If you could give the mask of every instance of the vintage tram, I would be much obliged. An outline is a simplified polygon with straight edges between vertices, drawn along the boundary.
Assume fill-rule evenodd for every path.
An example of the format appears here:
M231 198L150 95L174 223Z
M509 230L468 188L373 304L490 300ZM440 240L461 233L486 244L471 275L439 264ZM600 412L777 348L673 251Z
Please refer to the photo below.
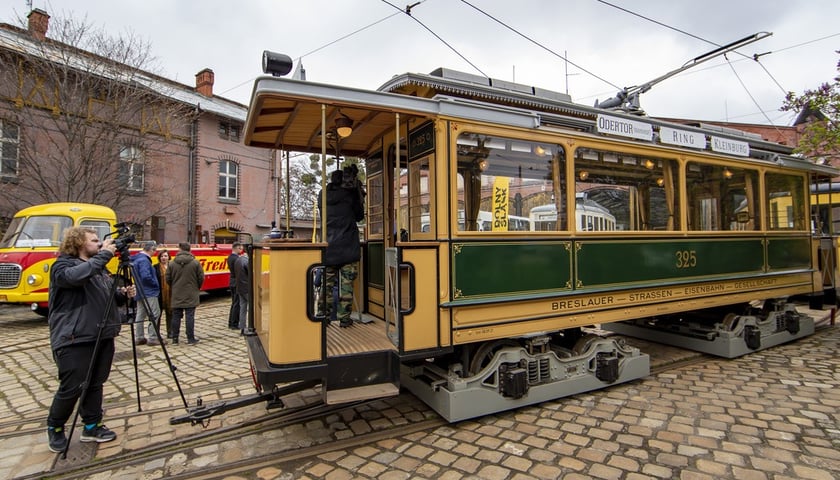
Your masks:
M247 342L255 381L262 392L291 391L319 384L327 404L394 395L404 386L452 422L630 381L649 374L649 356L614 336L595 336L580 327L621 324L644 336L656 318L670 318L668 334L676 334L690 312L703 311L699 327L684 328L683 337L705 343L719 336L729 347L714 346L713 351L731 357L813 333L813 320L784 303L786 296L821 293L822 283L809 214L809 183L813 177L833 175L835 171L790 155L790 149L742 132L685 125L574 104L566 94L439 68L430 74L403 74L374 91L268 76L256 79L245 129L246 145L296 152L363 158L366 169L366 212L353 327L343 328L319 315L316 303L329 298L316 285L325 244L293 238L257 242L253 250L253 302Z

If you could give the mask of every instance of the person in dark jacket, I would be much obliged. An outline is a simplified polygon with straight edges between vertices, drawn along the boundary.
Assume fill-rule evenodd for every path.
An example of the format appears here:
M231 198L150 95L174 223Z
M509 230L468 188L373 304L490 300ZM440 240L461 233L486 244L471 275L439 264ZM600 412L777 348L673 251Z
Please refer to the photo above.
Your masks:
M170 285L171 299L171 306L173 310L172 327L172 344L178 344L182 317L186 316L186 333L187 343L191 345L198 343L199 339L195 337L194 330L196 308L199 304L200 290L204 280L204 272L201 265L190 252L190 244L183 242L179 244L179 251L171 262L166 274L167 281Z
M243 334L247 323L248 311L251 295L250 270L249 259L247 252L243 250L239 255L234 266L236 281L236 291L238 298L238 305L240 309L238 315L238 327Z
M339 296L337 317L342 327L352 326L351 316L353 300L353 281L357 278L360 255L360 243L357 222L365 218L362 201L363 193L352 167L332 172L330 183L326 186L327 220L327 246L322 260L326 267L326 291L331 293L337 282ZM333 307L331 302L327 301L327 312L329 315Z
M117 435L102 424L103 385L110 373L115 348L114 341L120 330L120 315L117 307L136 294L135 286L115 288L113 279L105 266L113 258L116 248L112 238L100 243L96 230L85 227L72 227L66 231L60 249L60 254L52 266L48 298L50 343L58 371L59 383L47 417L47 432L49 449L54 452L64 452L68 442L63 428L82 393L81 389L90 367L92 373L85 397L79 408L84 427L80 437L81 442L107 442L115 439Z
M227 259L227 263L230 275L229 282L229 286L231 294L232 302L229 313L228 322L228 328L235 329L240 328L240 313L239 297L237 294L236 286L237 284L235 272L235 267L236 261L243 249L241 243L236 242L232 244L232 250Z
M146 319L148 322L148 343L152 345L158 345L159 341L155 331L159 324L161 312L159 303L160 285L157 274L152 264L152 257L156 249L156 242L152 241L142 243L142 251L132 257L135 279L137 286L135 332L135 345L142 345L147 343L145 332Z

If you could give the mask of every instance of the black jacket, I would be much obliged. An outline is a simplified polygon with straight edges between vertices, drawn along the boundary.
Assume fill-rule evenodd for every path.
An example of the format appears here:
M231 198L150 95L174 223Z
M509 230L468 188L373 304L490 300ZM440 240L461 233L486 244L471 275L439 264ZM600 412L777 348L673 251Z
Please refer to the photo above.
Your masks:
M53 264L50 275L49 298L49 323L51 347L54 351L69 345L96 341L100 327L103 323L101 339L114 338L120 331L120 319L118 305L124 304L126 299L123 294L117 293L112 302L111 296L115 291L112 277L105 267L113 255L109 250L102 250L85 262L78 257L62 254ZM108 317L104 317L110 301L111 307Z
M358 261L360 257L360 248L359 233L357 222L364 218L364 212L359 190L352 188L344 188L332 182L326 186L327 194L327 246L323 261L326 266L338 266Z
M236 284L235 270L234 266L239 255L235 253L231 253L227 258L227 264L229 271L229 287L235 288Z
M249 257L242 255L243 256L238 256L234 265L234 269L236 281L235 287L237 295L248 295L251 291L251 287L249 269Z

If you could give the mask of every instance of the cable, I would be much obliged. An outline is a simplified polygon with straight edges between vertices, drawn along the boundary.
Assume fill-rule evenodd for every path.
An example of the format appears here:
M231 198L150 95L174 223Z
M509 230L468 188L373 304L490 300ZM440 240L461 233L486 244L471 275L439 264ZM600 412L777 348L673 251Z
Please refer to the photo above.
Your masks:
M317 52L338 42L348 38L393 17L399 15L400 11L382 18L336 39L297 57L298 62L303 59L301 58L308 56ZM242 86L255 80L258 77L254 76L230 88L219 93L219 95L223 95ZM421 0L418 4L427 1L425 0Z
M568 60L568 59L536 41L530 38L517 30L501 21L479 8L465 0L461 0L462 2L496 22L520 36L557 57L597 79L621 91L621 87L620 87L575 63Z
M445 45L476 70L481 73L482 76L487 77L489 76L475 65L428 27L411 14L411 9L422 2L418 2L406 7L405 10L398 7L386 0L380 0L407 15L434 36Z
M779 135L783 135L782 134L766 113L761 107L755 99L740 77L735 69L731 64L728 59L726 55L724 56L733 73L747 94L754 104L761 112L764 117L768 122L776 131Z
M661 22L637 13L603 0L595 0L598 2L611 7L661 26L675 31L710 44L717 47L721 47L721 45L683 30ZM735 53L745 58L753 60L760 65L763 70L780 89L783 94L787 94L787 90L784 89L770 72L759 61L759 57L774 52L766 52L762 54L756 54L751 57L736 51L733 53ZM738 78L739 82L743 83L740 78ZM729 63L728 57L726 62Z

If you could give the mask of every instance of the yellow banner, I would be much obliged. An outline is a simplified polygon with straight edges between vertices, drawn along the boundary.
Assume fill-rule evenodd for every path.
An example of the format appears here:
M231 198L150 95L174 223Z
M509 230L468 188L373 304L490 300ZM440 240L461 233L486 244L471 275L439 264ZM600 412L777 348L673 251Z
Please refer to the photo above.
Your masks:
M508 231L509 180L509 177L495 177L493 186L492 209L492 231Z

